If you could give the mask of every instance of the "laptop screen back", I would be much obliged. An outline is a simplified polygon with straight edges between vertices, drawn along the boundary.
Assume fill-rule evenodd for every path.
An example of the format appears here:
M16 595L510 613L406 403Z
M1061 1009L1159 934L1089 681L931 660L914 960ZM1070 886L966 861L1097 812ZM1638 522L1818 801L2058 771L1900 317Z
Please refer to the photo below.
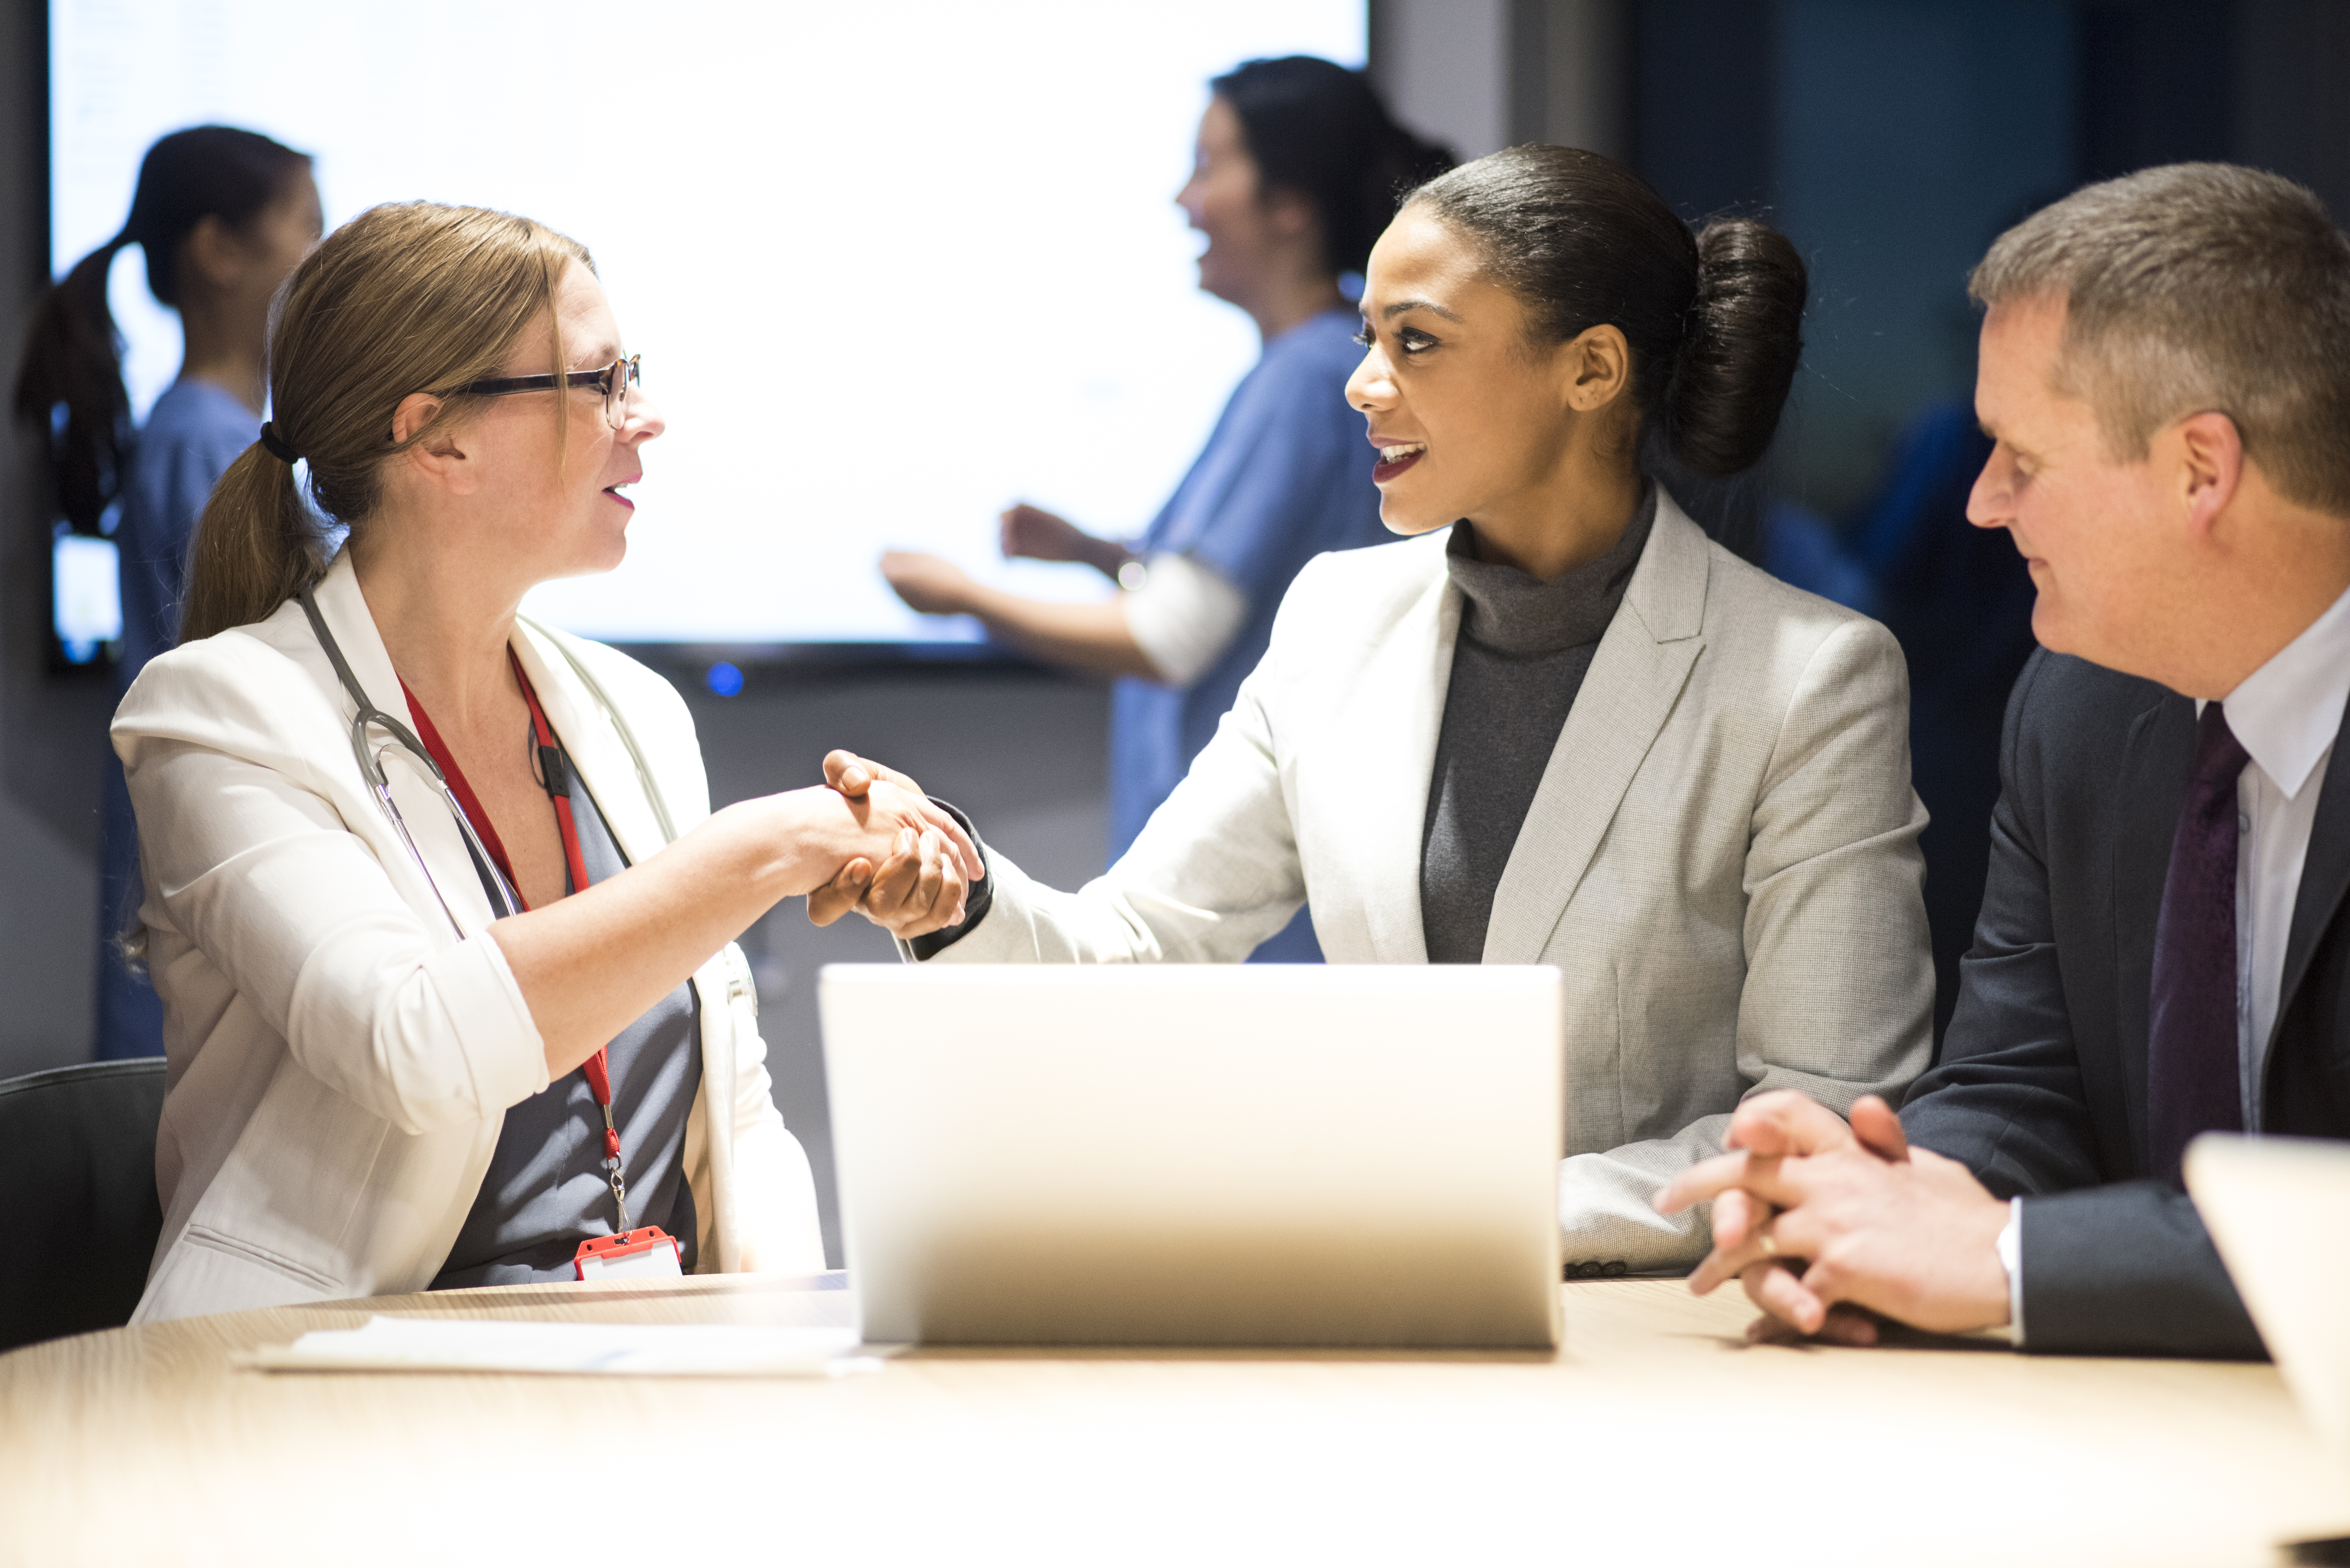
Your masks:
M820 977L820 1001L848 1266L869 1341L1547 1346L1555 1342L1559 1269L1555 1175L1562 1137L1561 979L1552 968L1315 967L831 967Z

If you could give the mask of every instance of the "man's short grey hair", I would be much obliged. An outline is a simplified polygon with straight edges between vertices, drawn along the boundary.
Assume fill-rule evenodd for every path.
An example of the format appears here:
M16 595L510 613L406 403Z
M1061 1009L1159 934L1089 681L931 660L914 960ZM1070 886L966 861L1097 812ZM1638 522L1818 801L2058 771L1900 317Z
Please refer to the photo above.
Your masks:
M1988 306L2044 295L2064 298L2069 308L2057 371L2059 390L2091 403L2109 460L2141 460L2155 431L2175 420L2209 410L2227 413L2238 428L2247 455L2289 501L2350 517L2350 244L2310 191L2277 175L2218 162L2167 165L2081 189L2001 235L1970 278L1970 296Z

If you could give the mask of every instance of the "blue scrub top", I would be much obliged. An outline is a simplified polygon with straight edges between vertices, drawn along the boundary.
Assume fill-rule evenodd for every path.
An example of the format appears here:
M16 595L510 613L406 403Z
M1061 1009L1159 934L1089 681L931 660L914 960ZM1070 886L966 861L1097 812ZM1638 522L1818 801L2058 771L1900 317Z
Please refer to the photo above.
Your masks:
M1230 649L1191 686L1178 689L1131 677L1118 681L1113 695L1109 792L1110 859L1119 857L1186 773L1266 649L1275 613L1290 581L1317 554L1392 541L1381 521L1364 419L1347 401L1343 388L1364 353L1354 340L1358 314L1350 306L1320 314L1275 337L1230 398L1207 443L1140 543L1142 555L1180 554L1211 570L1247 597L1250 614Z
M186 378L174 382L156 401L136 443L116 537L120 553L124 628L119 678L124 691L152 657L175 644L185 586L188 554L197 523L213 488L231 463L259 438L260 419L226 389L203 379Z
M230 392L210 382L187 377L175 382L158 399L133 450L117 530L123 628L117 691L126 691L146 663L176 643L189 552L197 522L221 474L258 436L260 420ZM99 913L100 946L94 1055L101 1060L162 1054L161 1006L146 978L129 970L115 944L120 935L136 918L141 897L136 827L120 762L109 748L104 762Z

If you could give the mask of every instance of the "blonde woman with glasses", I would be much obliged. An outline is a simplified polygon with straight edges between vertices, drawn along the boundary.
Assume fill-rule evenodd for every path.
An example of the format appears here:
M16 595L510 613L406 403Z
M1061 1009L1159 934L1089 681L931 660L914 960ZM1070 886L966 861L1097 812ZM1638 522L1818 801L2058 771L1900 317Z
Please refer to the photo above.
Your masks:
M290 279L269 343L271 421L224 476L197 530L182 646L154 660L127 695L113 726L144 844L143 943L164 1012L171 1083L157 1145L164 1231L136 1322L286 1303L639 1271L820 1270L824 1265L807 1160L773 1106L748 969L732 940L780 898L899 867L938 928L958 919L977 854L951 817L912 789L885 786L857 801L818 785L712 810L690 715L666 682L613 650L532 623L517 608L533 585L621 564L645 446L664 429L583 246L523 217L420 203L377 207L332 234ZM323 523L349 530L330 559Z

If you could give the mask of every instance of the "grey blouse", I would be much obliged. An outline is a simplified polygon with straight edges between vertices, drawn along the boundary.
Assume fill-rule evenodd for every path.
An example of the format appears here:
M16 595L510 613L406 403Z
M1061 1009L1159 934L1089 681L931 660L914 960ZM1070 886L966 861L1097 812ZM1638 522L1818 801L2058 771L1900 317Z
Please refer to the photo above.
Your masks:
M477 1197L432 1290L572 1279L578 1241L615 1232L616 1210L603 1165L602 1114L581 1070L575 1070L531 1098L509 1108ZM690 982L676 989L608 1044L608 1060L627 1181L630 1226L658 1225L681 1242L685 1270L694 1267L696 1211L681 1167L685 1128L701 1077L697 998ZM590 884L617 876L628 864L576 770L571 775L570 800Z

